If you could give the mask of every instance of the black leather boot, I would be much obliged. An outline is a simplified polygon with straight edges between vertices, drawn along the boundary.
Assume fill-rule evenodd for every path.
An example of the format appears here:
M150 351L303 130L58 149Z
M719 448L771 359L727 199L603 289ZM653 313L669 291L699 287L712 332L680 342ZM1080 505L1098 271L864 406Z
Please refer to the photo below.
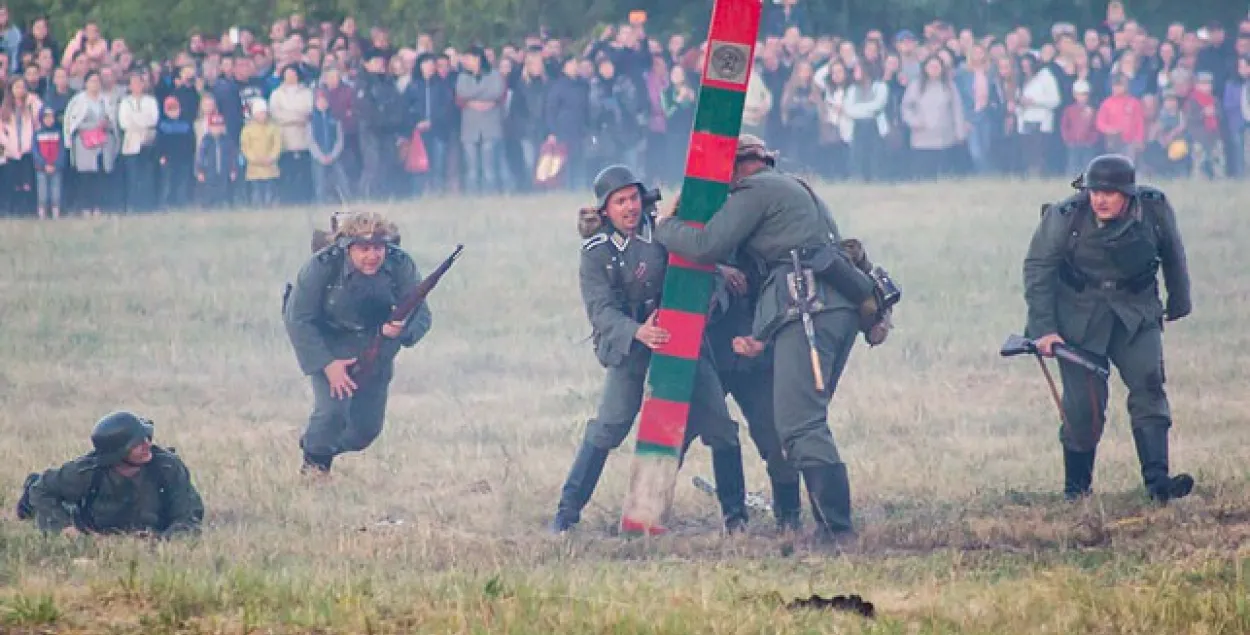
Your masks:
M1194 479L1188 474L1182 473L1175 476L1169 476L1169 427L1162 425L1151 425L1133 429L1133 435L1141 467L1141 474L1149 497L1162 505L1171 500L1182 498L1190 494L1194 485Z
M303 463L301 467L301 474L308 474L321 475L328 474L331 470L333 455L313 455L306 452L303 455Z
M803 468L802 473L806 483L813 514L818 524L818 536L825 539L839 539L853 534L853 526L851 520L851 506L849 482L844 462L832 465Z
M800 531L802 524L801 491L801 485L799 481L787 482L779 482L775 479L770 479L773 498L773 513L780 531Z
M724 449L713 451L712 460L717 497L720 503L726 531L731 533L745 530L748 520L748 514L745 503L746 489L742 463L741 448L735 447L731 449Z
M1092 480L1096 451L1082 452L1071 451L1065 448L1063 452L1064 456L1064 470L1065 474L1064 491L1065 500L1074 501L1091 494L1092 490Z
M583 442L563 486L556 513L550 528L555 533L563 533L579 522L581 511L592 495L610 452Z

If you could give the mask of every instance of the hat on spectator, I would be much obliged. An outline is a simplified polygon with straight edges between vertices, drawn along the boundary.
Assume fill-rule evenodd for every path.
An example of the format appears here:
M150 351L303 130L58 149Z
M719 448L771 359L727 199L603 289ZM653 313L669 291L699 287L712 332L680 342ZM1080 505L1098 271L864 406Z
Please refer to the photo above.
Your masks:
M248 103L249 111L254 114L261 112L268 113L268 106L266 100L259 98L254 98Z
M902 29L895 34L894 41L897 42L910 39L911 40L916 40L915 34L911 31L907 29Z
M1199 71L1195 77L1197 82L1213 82L1214 78L1213 74L1208 71Z
M1074 94L1089 94L1090 88L1089 82L1083 79L1079 79L1074 82L1072 90Z

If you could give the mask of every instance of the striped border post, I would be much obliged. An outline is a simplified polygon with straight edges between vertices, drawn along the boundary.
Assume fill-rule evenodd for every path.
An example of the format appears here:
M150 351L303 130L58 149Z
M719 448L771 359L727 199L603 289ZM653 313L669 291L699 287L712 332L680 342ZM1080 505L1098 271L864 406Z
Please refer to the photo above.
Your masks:
M714 267L698 265L670 253L656 324L671 332L669 343L653 352L648 374L649 393L642 404L629 486L620 524L622 534L664 534L662 519L671 505L694 384L694 380L714 279ZM698 227L707 222L726 200L731 179L747 85L751 74L762 9L762 0L716 0L713 8L693 130L690 137L678 217Z

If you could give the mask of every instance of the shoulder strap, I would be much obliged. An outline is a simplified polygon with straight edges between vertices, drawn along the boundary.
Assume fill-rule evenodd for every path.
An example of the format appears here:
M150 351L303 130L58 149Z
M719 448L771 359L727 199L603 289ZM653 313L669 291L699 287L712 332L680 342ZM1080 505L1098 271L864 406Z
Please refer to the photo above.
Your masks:
M169 511L172 506L171 499L170 485L166 470L176 454L172 448L167 449L153 444L153 471L160 498L159 526L162 531L170 524ZM156 462L157 458L165 459L159 463Z
M807 192L811 198L815 207L816 214L828 230L832 241L836 244L841 240L840 233L831 216L826 212L823 204L809 184L802 179L792 175L785 175L787 176L800 184Z
M110 468L106 466L97 466L92 469L92 476L88 487L78 505L78 519L83 528L91 531L95 531L95 522L93 510L94 503L97 497L104 478Z

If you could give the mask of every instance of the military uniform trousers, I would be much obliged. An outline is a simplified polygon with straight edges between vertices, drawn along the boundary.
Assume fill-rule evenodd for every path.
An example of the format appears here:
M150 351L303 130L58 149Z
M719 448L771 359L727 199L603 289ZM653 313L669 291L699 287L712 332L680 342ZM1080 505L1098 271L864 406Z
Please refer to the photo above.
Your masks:
M761 458L765 461L770 479L775 483L799 483L799 474L794 464L786 460L774 418L774 386L773 369L770 365L746 370L733 370L720 373L719 377L725 392L732 396L747 421L750 436Z
M307 427L301 440L301 446L306 454L313 456L330 457L349 451L359 451L369 447L379 435L383 426L390 382L393 376L393 361L379 364L376 376L363 383L357 382L359 386L349 398L337 399L332 395L327 377L322 370L310 376L314 394L314 407Z
M627 366L608 368L603 392L596 415L588 424L585 434L585 443L602 450L612 450L620 446L628 436L641 407L645 389L645 368L637 369ZM724 398L724 394L714 368L706 355L701 355L696 366L695 383L686 435L689 440L697 435L712 451L739 447L738 426L729 413Z
M551 528L560 533L578 523L582 509L592 496L610 451L616 448L627 438L642 404L645 389L646 369L631 364L625 367L610 367L607 372L605 387L596 416L589 422L584 439L564 484ZM746 523L745 490L737 423L730 417L722 388L710 358L703 353L697 363L689 419L682 445L682 454L696 435L711 449L719 499L727 527L736 527Z
M1104 365L1109 362L1115 366L1128 391L1127 406L1133 430L1154 427L1167 428L1171 426L1170 408L1164 387L1165 379L1163 364L1162 331L1157 325L1146 324L1133 333L1109 311L1102 314L1096 322L1090 325L1090 332L1099 334L1085 340L1080 348L1085 355ZM1076 452L1090 452L1096 449L1104 430L1108 393L1108 381L1079 366L1061 361L1059 365L1063 386L1063 403L1066 422L1060 429L1060 440L1065 449Z
M829 467L842 464L827 418L828 407L859 333L858 316L852 310L836 310L817 313L812 316L818 351L826 384L825 391L816 392L811 366L809 344L801 321L796 320L782 326L774 337L773 407L775 423L787 460L798 469Z

